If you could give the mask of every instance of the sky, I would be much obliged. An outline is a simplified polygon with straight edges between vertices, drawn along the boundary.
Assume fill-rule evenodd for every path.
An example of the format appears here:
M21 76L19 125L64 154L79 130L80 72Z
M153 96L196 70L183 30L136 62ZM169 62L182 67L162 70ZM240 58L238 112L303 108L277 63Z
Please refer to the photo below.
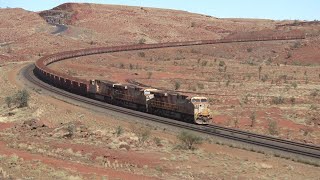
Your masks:
M47 10L66 2L80 2L104 4L114 4L134 6L152 7L183 10L191 12L209 15L220 18L256 18L263 19L286 20L320 20L320 0L116 0L62 0L0 0L0 7L4 8L8 7L13 8L17 7L32 11L36 11Z

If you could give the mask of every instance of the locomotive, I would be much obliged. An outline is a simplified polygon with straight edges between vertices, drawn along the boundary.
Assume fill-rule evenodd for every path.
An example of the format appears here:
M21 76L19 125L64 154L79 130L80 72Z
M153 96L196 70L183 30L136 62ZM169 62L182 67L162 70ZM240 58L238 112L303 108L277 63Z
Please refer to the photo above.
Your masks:
M185 95L174 92L160 90L152 88L145 88L129 84L123 84L110 81L96 80L90 80L88 87L87 93L89 97L112 104L128 108L139 111L145 112L156 115L175 119L187 122L198 124L209 124L211 120L211 115L210 113L208 99L205 97L189 97Z

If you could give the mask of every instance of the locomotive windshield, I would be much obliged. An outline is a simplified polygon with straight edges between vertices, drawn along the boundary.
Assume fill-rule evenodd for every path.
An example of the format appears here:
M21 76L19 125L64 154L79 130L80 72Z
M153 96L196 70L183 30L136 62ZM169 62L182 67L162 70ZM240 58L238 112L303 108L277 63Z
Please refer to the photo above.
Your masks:
M207 102L207 99L205 98L192 98L191 102L192 100L192 103Z
M198 102L200 102L200 99L192 99L192 101L193 103Z

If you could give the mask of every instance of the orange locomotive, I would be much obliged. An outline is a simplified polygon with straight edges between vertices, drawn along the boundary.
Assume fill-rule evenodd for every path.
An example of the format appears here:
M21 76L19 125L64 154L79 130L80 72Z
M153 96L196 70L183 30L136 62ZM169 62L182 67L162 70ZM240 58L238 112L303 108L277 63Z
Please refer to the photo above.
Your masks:
M144 88L132 85L126 84L121 84L109 81L91 80L88 87L88 95L93 98L113 104L121 106L140 111L147 112L151 114L177 119L182 121L195 123L198 124L209 124L211 120L211 116L209 108L209 104L207 98L203 97L193 97L189 98L188 96L173 92L166 91L150 88Z

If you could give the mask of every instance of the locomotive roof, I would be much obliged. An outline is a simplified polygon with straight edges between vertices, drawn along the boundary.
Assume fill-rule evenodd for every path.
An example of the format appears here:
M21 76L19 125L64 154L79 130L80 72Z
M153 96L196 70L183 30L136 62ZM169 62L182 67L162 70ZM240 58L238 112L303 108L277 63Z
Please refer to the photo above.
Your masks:
M155 89L150 89L150 92L155 93L153 94L167 96L169 95L174 96L181 96L186 98L189 96L182 94L172 91L168 91Z

